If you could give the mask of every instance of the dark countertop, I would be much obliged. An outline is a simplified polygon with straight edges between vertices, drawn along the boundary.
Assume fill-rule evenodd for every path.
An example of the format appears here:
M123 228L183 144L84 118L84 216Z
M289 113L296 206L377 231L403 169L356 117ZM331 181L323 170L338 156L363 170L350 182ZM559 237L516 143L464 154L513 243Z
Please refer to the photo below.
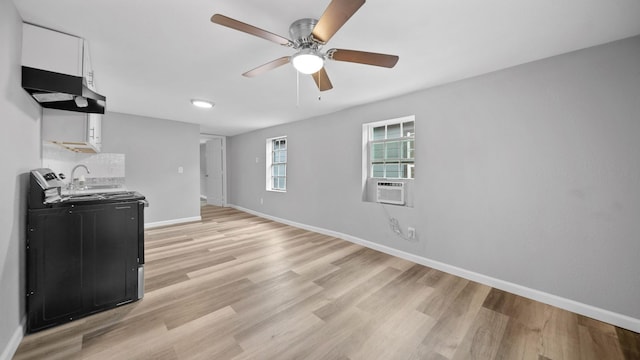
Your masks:
M91 205L124 202L145 200L145 196L135 191L125 191L121 192L111 192L87 194L62 196L60 201L44 204L44 208L50 208L67 207L85 205Z

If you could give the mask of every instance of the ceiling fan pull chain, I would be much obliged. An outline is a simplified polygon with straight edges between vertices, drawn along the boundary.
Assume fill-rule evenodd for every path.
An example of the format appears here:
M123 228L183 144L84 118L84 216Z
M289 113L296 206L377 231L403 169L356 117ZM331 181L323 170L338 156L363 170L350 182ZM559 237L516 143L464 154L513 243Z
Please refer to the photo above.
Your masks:
M296 106L298 107L300 106L299 97L299 73L296 69Z
M318 72L318 89L319 93L318 97L318 101L321 101L321 81L322 77L320 76L320 72Z

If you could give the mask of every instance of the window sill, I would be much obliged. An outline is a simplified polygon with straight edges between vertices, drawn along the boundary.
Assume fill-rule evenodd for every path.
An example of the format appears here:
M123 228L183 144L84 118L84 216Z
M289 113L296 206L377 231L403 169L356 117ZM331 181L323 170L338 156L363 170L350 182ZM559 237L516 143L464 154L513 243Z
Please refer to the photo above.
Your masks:
M375 177L369 177L368 180L383 181L396 181L400 182L409 181L413 181L416 179L412 178L393 178Z
M266 191L280 193L286 193L286 190L269 189L266 189Z

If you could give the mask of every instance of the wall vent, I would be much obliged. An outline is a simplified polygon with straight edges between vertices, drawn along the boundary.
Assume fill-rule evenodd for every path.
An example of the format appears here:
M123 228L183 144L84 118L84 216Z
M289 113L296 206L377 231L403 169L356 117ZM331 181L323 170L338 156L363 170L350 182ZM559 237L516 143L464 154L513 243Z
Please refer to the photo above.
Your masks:
M383 203L399 205L405 205L404 192L404 182L399 182L377 181L377 193L376 202Z

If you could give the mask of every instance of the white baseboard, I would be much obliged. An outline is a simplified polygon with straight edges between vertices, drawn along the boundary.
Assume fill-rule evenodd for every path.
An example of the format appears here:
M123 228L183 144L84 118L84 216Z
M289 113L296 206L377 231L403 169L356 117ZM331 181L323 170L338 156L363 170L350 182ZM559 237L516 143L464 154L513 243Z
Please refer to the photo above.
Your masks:
M228 206L254 215L289 225L322 234L343 239L387 254L401 258L473 281L550 305L592 318L626 329L636 332L640 332L640 319L633 318L628 316L610 311L527 287L478 273L392 248L346 234L305 224L299 223L285 219L279 218L235 205L229 204Z
M18 348L23 338L24 334L24 330L26 322L26 316L18 326L15 330L11 338L7 344L5 348L0 355L0 360L11 360Z
M190 222L200 221L202 220L201 216L196 216L194 217L184 218L155 222L145 223L144 226L145 229L149 229L157 227L172 225Z

